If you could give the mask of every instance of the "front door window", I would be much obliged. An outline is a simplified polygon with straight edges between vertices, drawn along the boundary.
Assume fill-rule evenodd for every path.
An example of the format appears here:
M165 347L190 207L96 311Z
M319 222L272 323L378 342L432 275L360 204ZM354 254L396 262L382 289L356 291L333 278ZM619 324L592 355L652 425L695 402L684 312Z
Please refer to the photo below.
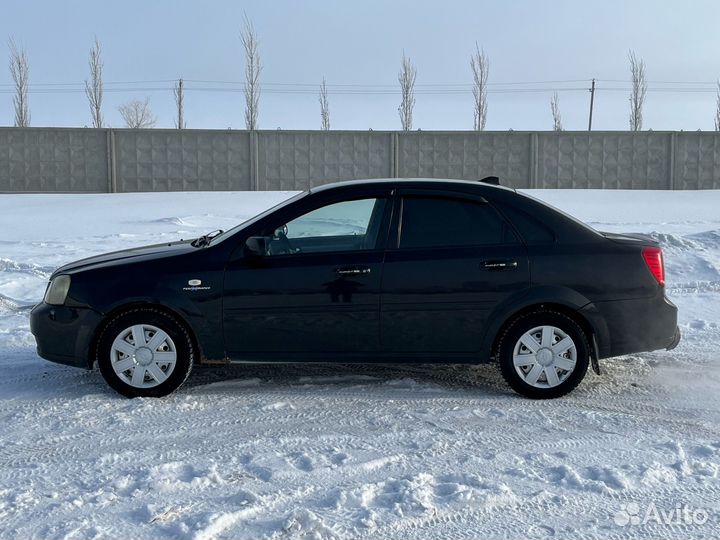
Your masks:
M385 202L385 199L368 198L330 204L313 210L278 227L273 231L268 251L268 255L282 255L306 253L339 252L375 249Z

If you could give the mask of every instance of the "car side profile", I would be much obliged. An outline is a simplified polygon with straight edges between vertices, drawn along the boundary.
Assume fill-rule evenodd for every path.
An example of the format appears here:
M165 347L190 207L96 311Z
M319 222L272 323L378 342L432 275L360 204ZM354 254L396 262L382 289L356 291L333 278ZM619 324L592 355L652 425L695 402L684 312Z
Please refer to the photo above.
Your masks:
M665 297L663 255L658 243L644 236L601 233L530 196L486 182L387 179L345 182L318 187L300 194L226 232L218 231L195 239L126 250L81 260L59 268L51 277L44 299L31 313L31 329L37 340L39 355L54 362L91 369L97 364L108 384L124 396L165 396L181 386L196 363L267 362L498 363L504 379L516 392L531 398L555 398L570 392L581 382L590 364L599 374L598 359L677 346L677 308Z

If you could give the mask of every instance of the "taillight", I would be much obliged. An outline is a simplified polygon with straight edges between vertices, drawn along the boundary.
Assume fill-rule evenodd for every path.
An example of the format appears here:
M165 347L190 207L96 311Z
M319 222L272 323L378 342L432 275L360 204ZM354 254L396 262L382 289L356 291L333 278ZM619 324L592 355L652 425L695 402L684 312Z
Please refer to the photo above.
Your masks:
M665 276L663 256L661 248L657 247L645 246L642 251L642 255L647 266L650 272L656 280L661 286L665 286Z

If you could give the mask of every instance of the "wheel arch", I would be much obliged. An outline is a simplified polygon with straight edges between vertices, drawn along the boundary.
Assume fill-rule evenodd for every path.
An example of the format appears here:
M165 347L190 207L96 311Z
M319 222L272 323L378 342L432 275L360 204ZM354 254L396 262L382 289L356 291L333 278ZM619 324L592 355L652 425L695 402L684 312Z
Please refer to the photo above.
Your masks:
M496 354L499 340L506 328L518 317L539 309L546 309L556 311L569 317L579 324L585 333L592 350L593 368L597 371L596 360L602 357L602 352L609 342L607 327L604 319L592 302L582 295L571 289L559 287L547 288L543 287L532 290L521 298L512 299L498 307L488 318L489 323L481 344L481 358L493 358Z
M182 314L181 311L165 305L149 301L134 301L119 305L104 314L103 318L94 331L90 340L88 351L88 368L92 369L97 360L98 348L101 336L110 321L120 314L137 309L151 309L166 315L178 321L185 329L190 337L195 352L201 364L204 357L202 348L199 341L195 330L187 317Z

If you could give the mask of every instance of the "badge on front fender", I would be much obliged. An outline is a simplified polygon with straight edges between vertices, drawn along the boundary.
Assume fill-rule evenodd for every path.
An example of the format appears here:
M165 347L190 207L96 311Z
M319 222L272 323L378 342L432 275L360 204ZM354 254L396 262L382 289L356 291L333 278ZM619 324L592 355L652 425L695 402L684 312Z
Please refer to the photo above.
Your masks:
M188 286L183 288L184 291L189 291L208 290L212 287L208 286L202 286L202 280L198 279L190 279L188 282Z

